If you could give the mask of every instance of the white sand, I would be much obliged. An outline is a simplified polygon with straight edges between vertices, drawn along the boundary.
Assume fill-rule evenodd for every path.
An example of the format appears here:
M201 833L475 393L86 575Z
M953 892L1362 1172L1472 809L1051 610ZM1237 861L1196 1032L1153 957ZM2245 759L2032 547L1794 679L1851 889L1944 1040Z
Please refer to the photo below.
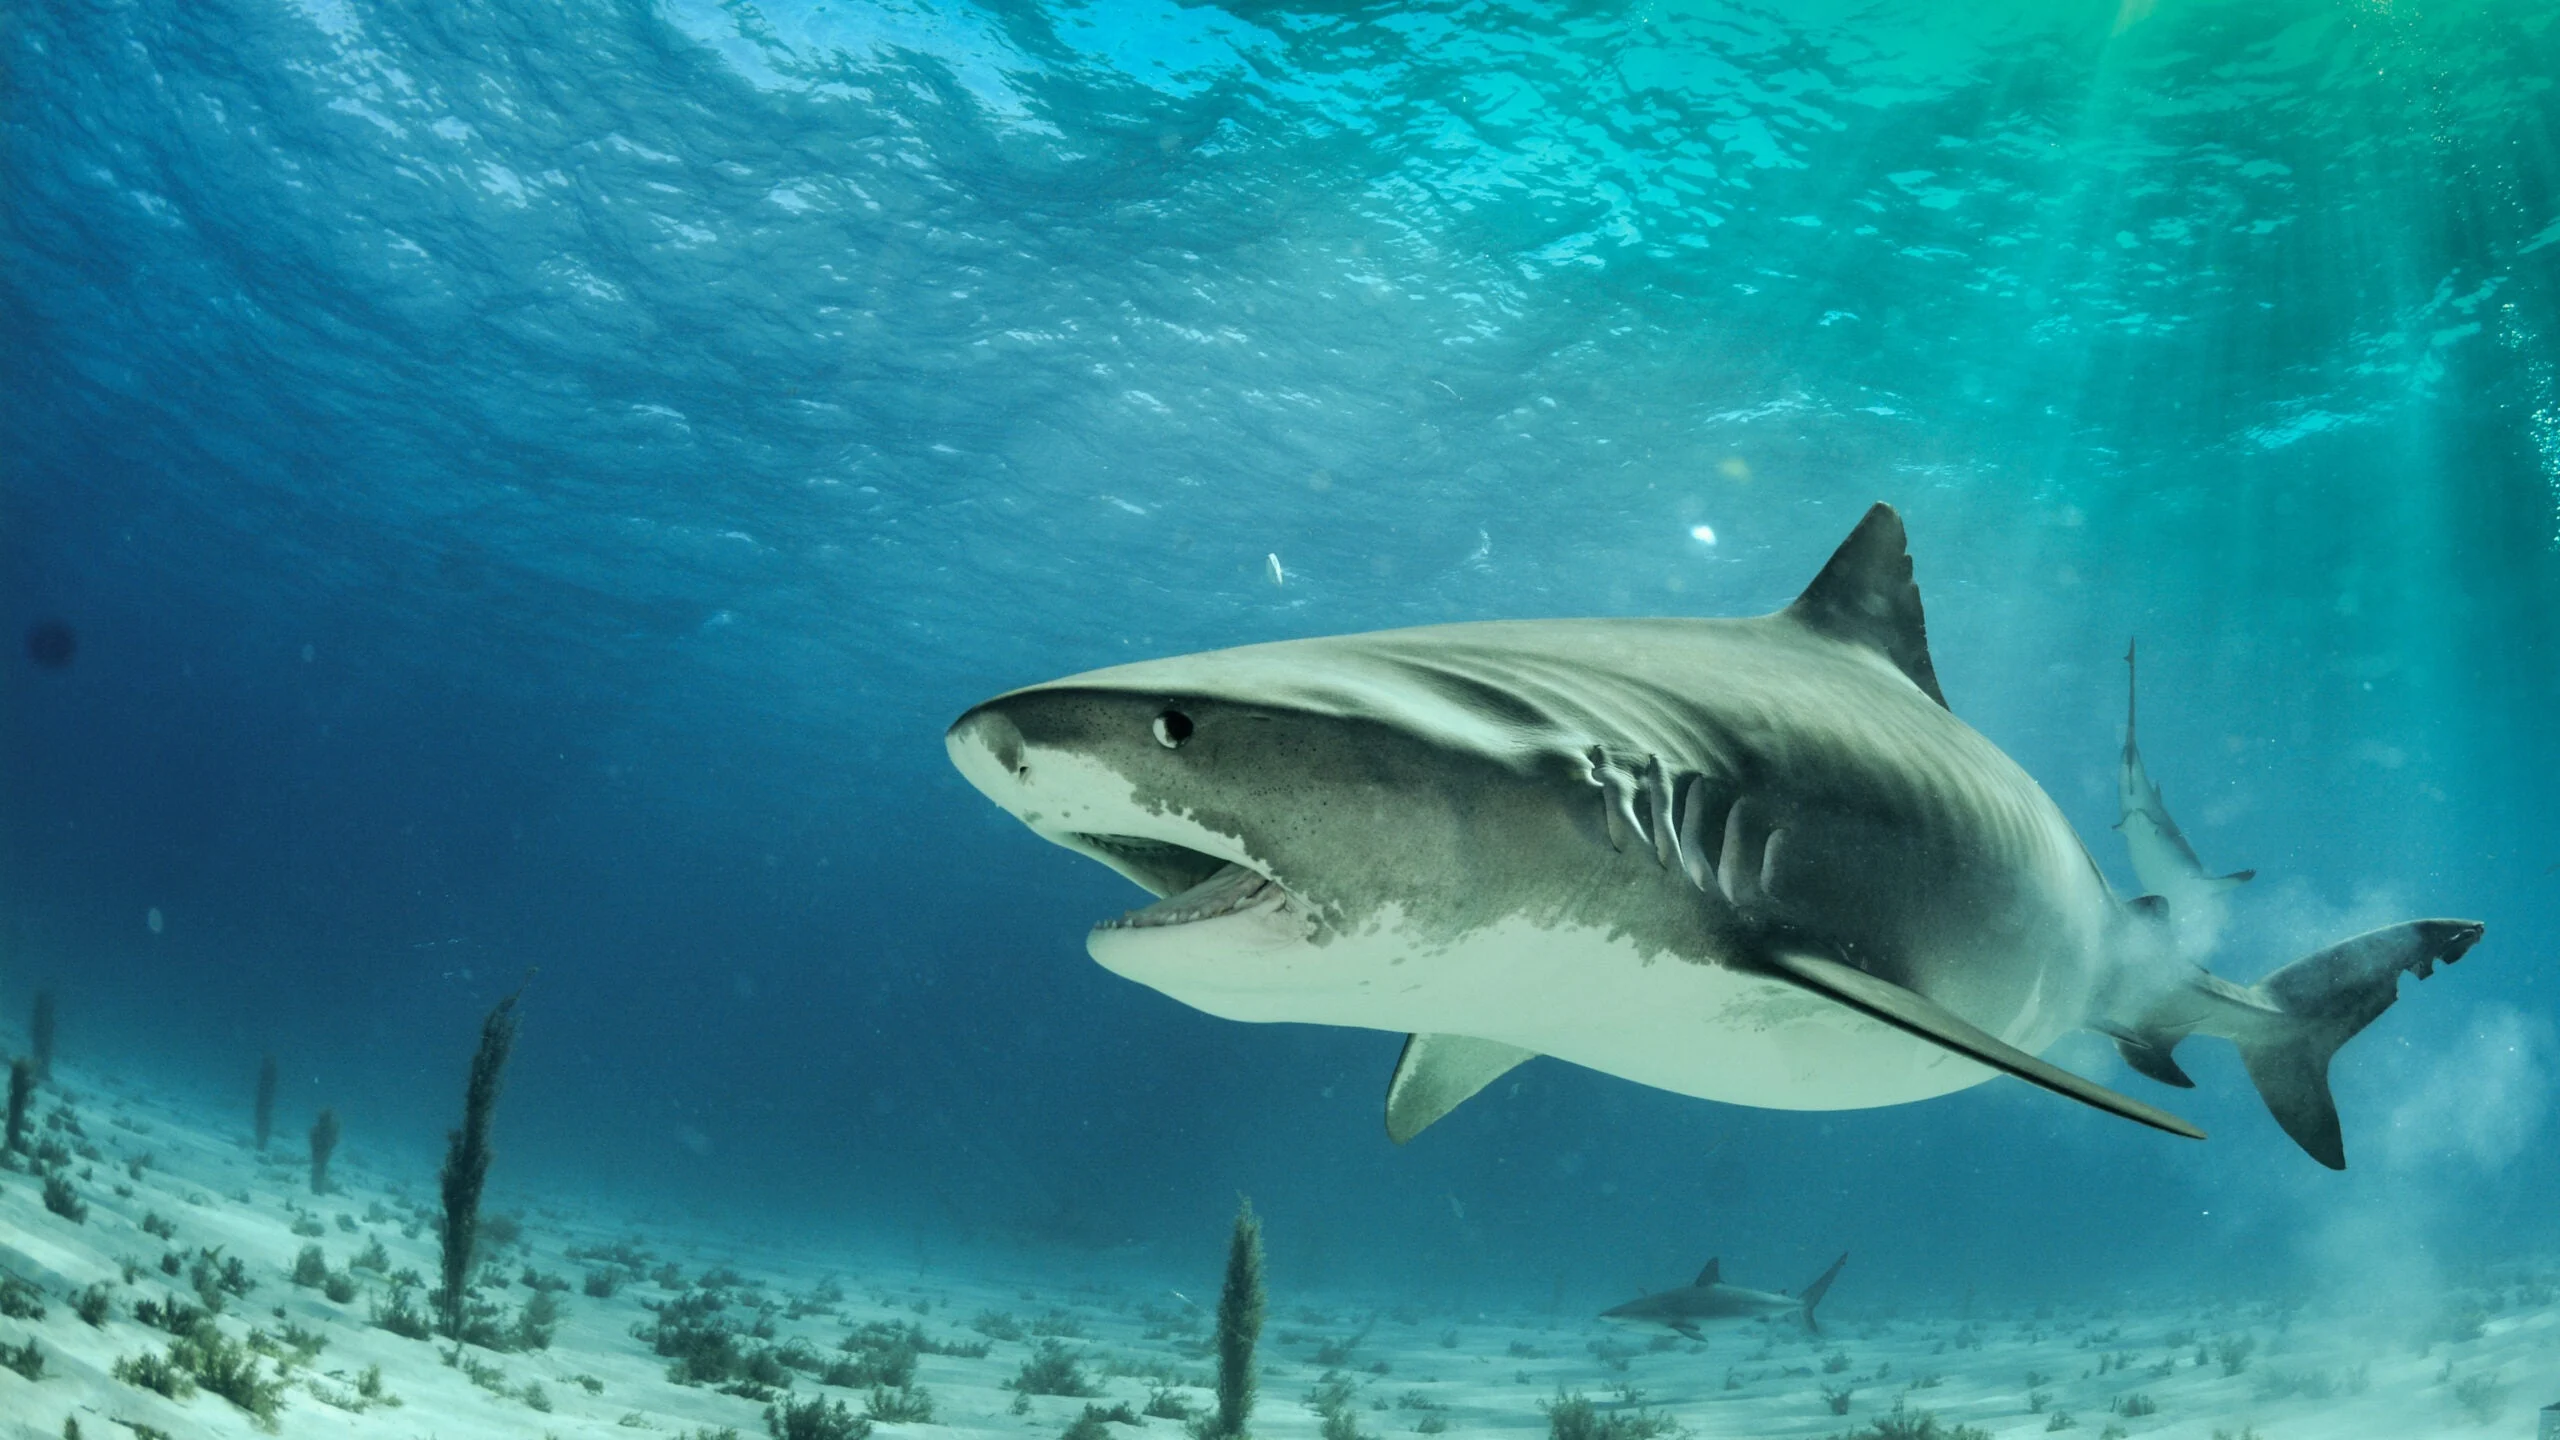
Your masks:
M1854 1298L1854 1264L1817 1339L1790 1325L1716 1333L1705 1347L1580 1322L1555 1326L1525 1315L1439 1314L1282 1293L1272 1303L1254 1433L1268 1440L1316 1440L1322 1421L1304 1401L1326 1372L1316 1348L1366 1332L1339 1370L1358 1388L1353 1410L1363 1434L1397 1440L1436 1418L1450 1435L1546 1436L1540 1401L1574 1388L1614 1412L1628 1386L1695 1436L1861 1435L1898 1401L2004 1438L2046 1435L2054 1409L2075 1415L2074 1440L2098 1440L2112 1423L2134 1437L2359 1440L2532 1435L2534 1407L2560 1400L2560 1317L2549 1269L2444 1297L2444 1311L2487 1310L2477 1339L2423 1341L2438 1315L2334 1316L2273 1306L1864 1319ZM630 1332L675 1292L642 1278L607 1300L567 1293L567 1316L547 1350L472 1356L503 1371L506 1394L478 1387L432 1343L401 1338L367 1323L384 1277L357 1271L363 1293L343 1305L288 1280L297 1251L317 1242L338 1271L376 1239L396 1269L437 1270L432 1227L417 1224L434 1182L421 1174L405 1194L342 1159L330 1197L309 1194L302 1136L279 1136L262 1163L241 1134L182 1105L64 1075L93 1159L71 1165L90 1213L82 1224L48 1213L26 1165L0 1174L0 1268L41 1292L46 1318L0 1318L0 1346L35 1337L45 1362L36 1382L0 1369L0 1440L61 1436L70 1417L87 1439L127 1440L136 1421L180 1438L261 1434L249 1414L209 1392L177 1401L110 1377L117 1359L166 1348L170 1336L134 1319L136 1302L195 1296L186 1278L161 1273L163 1252L213 1247L242 1260L255 1287L216 1322L234 1340L292 1323L326 1338L316 1359L293 1368L274 1434L389 1437L692 1436L699 1426L764 1435L762 1403L669 1381L666 1362ZM986 1310L1066 1320L1104 1403L1145 1407L1155 1372L1194 1382L1178 1393L1206 1405L1205 1321L1168 1292L1074 1287L1075 1263L1027 1276L1021 1262L870 1274L846 1255L754 1252L730 1241L583 1219L564 1210L526 1215L524 1241L500 1256L511 1278L529 1266L577 1282L588 1267L564 1252L630 1238L693 1278L720 1264L744 1273L726 1316L751 1319L754 1295L783 1305L833 1279L843 1297L773 1318L777 1342L800 1336L829 1358L854 1324L917 1321L934 1340L980 1341L970 1322ZM934 1400L935 1424L881 1424L877 1435L1057 1437L1086 1401L1036 1396L1022 1414L1008 1385L1035 1341L999 1339L984 1358L925 1355L916 1378ZM371 1365L399 1403L347 1409L358 1374ZM98 1327L79 1319L73 1297L91 1284L108 1288L111 1315ZM2225 1335L2253 1342L2246 1369L2228 1376L2210 1352ZM826 1387L803 1373L789 1393L840 1396L858 1413L866 1392ZM2110 1410L2138 1391L2158 1410L2128 1418ZM177 1227L167 1244L139 1228L152 1211ZM1832 1415L1820 1392L1853 1386L1847 1415ZM318 1239L292 1233L298 1210L327 1226ZM512 1283L492 1295L513 1310L532 1293ZM2029 1372L2043 1374L2044 1412L2029 1408ZM1179 1440L1180 1422L1151 1418L1144 1431ZM63 1092L48 1089L38 1114L51 1115ZM548 1412L522 1397L537 1382Z

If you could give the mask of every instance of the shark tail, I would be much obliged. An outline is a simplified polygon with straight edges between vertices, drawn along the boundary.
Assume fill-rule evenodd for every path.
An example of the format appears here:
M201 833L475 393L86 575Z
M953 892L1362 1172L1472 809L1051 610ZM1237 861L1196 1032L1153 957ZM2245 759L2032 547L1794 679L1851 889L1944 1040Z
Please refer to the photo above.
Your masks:
M2454 963L2481 938L2485 927L2477 921L2430 919L2405 922L2368 932L2296 960L2248 989L2250 997L2271 1012L2273 1017L2233 1037L2252 1081L2277 1122L2312 1157L2333 1170L2346 1167L2340 1125L2328 1080L2329 1064L2336 1051L2396 1002L2398 976L2405 970L2427 979L2437 962Z
M1845 1253L1818 1277L1806 1286L1802 1296L1802 1315L1808 1330L1817 1334L1821 1333L1815 1318L1815 1309L1845 1265L1847 1257Z
M2332 1169L2346 1168L2341 1128L2329 1081L2330 1062L2338 1050L2397 1001L2399 975L2406 970L2425 980L2437 964L2457 962L2482 936L2485 927L2478 921L2424 918L2366 932L2293 961L2254 985L2242 987L2202 974L2188 999L2168 1006L2150 1022L2114 1032L2120 1052L2135 1069L2165 1083L2190 1087L2193 1083L2172 1057L2171 1051L2188 1033L2207 1032L2233 1041L2256 1088L2275 1120L2311 1157Z

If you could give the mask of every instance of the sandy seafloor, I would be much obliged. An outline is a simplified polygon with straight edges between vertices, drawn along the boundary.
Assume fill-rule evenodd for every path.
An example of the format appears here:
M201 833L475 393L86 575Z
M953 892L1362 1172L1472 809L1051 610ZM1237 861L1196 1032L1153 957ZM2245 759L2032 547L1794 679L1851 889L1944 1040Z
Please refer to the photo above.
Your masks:
M0 1264L46 1312L0 1318L0 1345L40 1349L40 1379L0 1368L0 1437L81 1437L282 1435L416 1437L766 1434L762 1401L671 1381L667 1362L634 1333L659 1306L723 1268L724 1317L832 1357L855 1326L889 1321L985 1355L924 1354L915 1381L932 1396L933 1422L881 1423L877 1435L1058 1436L1092 1403L1142 1409L1159 1389L1208 1405L1207 1304L1217 1276L1181 1294L1151 1281L1116 1282L1091 1259L896 1262L560 1202L523 1207L521 1239L493 1258L511 1278L530 1270L569 1279L565 1317L545 1350L470 1354L484 1384L445 1361L442 1343L403 1338L369 1323L387 1276L348 1263L377 1239L398 1269L435 1274L434 1175L383 1176L350 1152L333 1165L334 1193L313 1196L302 1136L279 1136L261 1158L244 1131L189 1102L67 1069L39 1097L40 1134L81 1149L68 1169L89 1212L79 1224L48 1211L23 1156L0 1174ZM2473 1277L2431 1313L2337 1313L2281 1301L2143 1306L2121 1300L1928 1314L1859 1301L1853 1262L1812 1335L1791 1320L1715 1331L1704 1344L1522 1309L1450 1313L1416 1297L1296 1294L1275 1276L1253 1434L1277 1440L1321 1434L1311 1395L1329 1378L1357 1387L1351 1410L1363 1435L1548 1435L1542 1401L1580 1391L1609 1417L1658 1416L1699 1437L1921 1433L1917 1412L2002 1437L2043 1435L2350 1440L2533 1435L2537 1408L2560 1397L2560 1273L2546 1264ZM215 1321L234 1341L293 1325L324 1340L318 1355L291 1366L272 1432L216 1394L174 1400L112 1377L118 1359L165 1348L171 1336L136 1319L135 1305L196 1298L187 1276L162 1273L162 1255L240 1258L250 1285ZM1046 1329L1077 1353L1098 1398L1018 1397L1010 1386ZM581 1294L585 1251L629 1243L685 1282L637 1277L606 1299ZM315 1242L359 1291L347 1304L291 1282L297 1252ZM837 1395L859 1414L868 1394L796 1374L789 1395ZM1109 1434L1182 1436L1182 1421L1144 1417ZM101 1284L110 1298L102 1324L80 1318L74 1297ZM376 1365L385 1399L359 1405L357 1378ZM515 1308L533 1294L518 1277L491 1296ZM1824 1391L1851 1388L1846 1414L1833 1414ZM175 1226L167 1241L141 1228L153 1214ZM1349 1354L1328 1367L1317 1350L1348 1341ZM2232 1374L2219 1357L2246 1344L2246 1363ZM2157 1408L2124 1414L2136 1393ZM50 1119L67 1105L77 1133Z

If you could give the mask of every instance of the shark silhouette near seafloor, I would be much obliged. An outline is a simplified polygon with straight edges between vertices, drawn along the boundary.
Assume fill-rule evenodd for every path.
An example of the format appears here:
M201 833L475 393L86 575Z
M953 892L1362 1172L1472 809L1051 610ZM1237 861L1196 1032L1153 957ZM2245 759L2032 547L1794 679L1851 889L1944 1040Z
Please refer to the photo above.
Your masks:
M1709 1324L1771 1319L1793 1314L1800 1318L1808 1330L1819 1333L1815 1310L1849 1258L1844 1253L1798 1294L1762 1291L1727 1284L1721 1278L1720 1259L1710 1258L1692 1285L1649 1294L1604 1312L1600 1318L1630 1325L1657 1324L1694 1340L1704 1340L1703 1327Z
M1404 1142L1514 1066L1541 1053L1685 1095L1772 1108L1839 1109L1907 1103L1969 1087L2001 1072L2164 1131L2202 1139L2191 1123L2037 1057L2073 1028L2105 1033L2140 1074L2191 1085L2171 1053L2191 1033L2230 1039L2278 1124L2321 1164L2345 1165L2327 1067L2336 1050L2396 1001L2398 976L2461 958L2484 930L2469 920L2409 920L2333 944L2244 987L2212 975L2180 952L2174 909L2228 882L2203 875L2127 741L2124 832L2149 895L2119 899L2057 806L2007 755L1952 715L1938 686L1900 516L1877 504L1793 604L1763 617L1482 622L1270 643L1114 667L1013 691L969 709L945 736L953 762L973 785L1044 838L1112 867L1162 899L1091 931L1087 949L1105 967L1226 1019L1353 1025L1409 1034L1387 1092L1389 1136Z

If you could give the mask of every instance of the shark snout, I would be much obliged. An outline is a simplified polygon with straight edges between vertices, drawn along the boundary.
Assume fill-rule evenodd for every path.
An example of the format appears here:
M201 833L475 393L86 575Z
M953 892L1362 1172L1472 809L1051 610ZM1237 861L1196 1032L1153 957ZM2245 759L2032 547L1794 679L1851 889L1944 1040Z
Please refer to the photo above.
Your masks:
M961 716L946 733L946 747L957 764L965 751L975 751L993 769L1009 774L1018 773L1023 766L1024 738L1012 720L999 710L982 705Z
M962 715L945 734L946 751L955 767L973 787L1011 812L1028 776L1025 740L1018 726L998 709L982 705Z

